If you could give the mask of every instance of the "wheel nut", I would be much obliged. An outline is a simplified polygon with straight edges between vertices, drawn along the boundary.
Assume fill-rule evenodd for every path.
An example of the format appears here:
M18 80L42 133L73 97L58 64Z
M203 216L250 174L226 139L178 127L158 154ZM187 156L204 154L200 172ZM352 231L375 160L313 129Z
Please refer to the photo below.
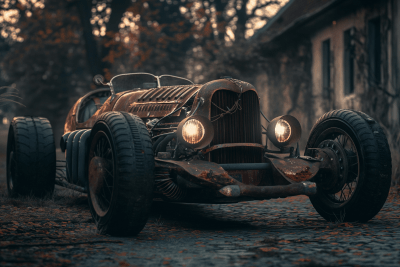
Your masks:
M339 158L339 162L342 162L342 158Z

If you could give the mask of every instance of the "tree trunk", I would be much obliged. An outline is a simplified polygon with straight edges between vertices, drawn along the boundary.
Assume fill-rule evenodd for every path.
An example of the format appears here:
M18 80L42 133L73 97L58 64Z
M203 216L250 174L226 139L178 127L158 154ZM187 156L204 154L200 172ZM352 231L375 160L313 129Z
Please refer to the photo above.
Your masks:
M107 31L105 36L103 37L101 49L101 64L100 62L101 69L105 76L110 76L110 70L112 63L105 57L109 56L110 51L115 47L115 43L113 41L116 35L119 31L119 25L123 16L127 9L133 2L130 0L113 0L111 3L111 14L108 22L106 26ZM106 77L108 79L112 77Z
M226 0L218 0L220 1L215 1L214 4L216 11L216 18L218 34L217 37L217 44L220 45L224 44L225 36L226 28L225 30L226 24L226 20L224 17L224 12L228 3L228 1Z
M85 47L87 60L89 67L90 71L93 76L97 74L102 73L100 66L100 60L99 60L97 44L92 32L92 26L90 22L91 16L91 6L88 0L81 0L77 1L77 5L80 17L83 32L83 36L85 41Z
M246 23L248 19L248 17L247 12L246 14L248 0L243 0L242 3L241 8L236 10L238 19L236 25L237 27L235 31L235 42L238 43L244 40L245 40Z

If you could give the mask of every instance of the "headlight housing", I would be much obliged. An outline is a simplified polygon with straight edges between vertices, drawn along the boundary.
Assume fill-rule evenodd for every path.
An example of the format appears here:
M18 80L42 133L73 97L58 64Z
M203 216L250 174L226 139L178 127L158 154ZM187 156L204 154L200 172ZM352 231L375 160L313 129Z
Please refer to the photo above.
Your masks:
M183 124L182 129L182 136L185 141L191 144L196 144L200 142L203 139L205 132L204 126L198 120L194 119L189 119Z
M284 115L276 118L271 121L267 128L267 135L270 141L277 147L281 149L285 148L295 143L300 139L301 135L301 126L298 120L294 117L290 115Z
M208 145L212 140L214 136L214 131L213 126L210 120L202 116L198 115L190 116L179 123L177 131L177 136L180 143L182 143L186 146L197 149L202 148Z

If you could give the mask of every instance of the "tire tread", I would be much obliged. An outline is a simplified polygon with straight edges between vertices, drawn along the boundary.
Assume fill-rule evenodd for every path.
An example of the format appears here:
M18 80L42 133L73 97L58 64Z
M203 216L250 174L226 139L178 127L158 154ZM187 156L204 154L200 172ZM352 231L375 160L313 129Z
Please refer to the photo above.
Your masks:
M138 117L129 113L123 112L110 112L100 115L97 121L107 124L112 137L115 150L116 164L116 176L118 181L115 190L116 194L110 213L103 218L99 218L90 204L92 214L95 219L99 233L123 236L129 236L138 234L143 228L147 221L152 201L152 196L154 184L154 160L150 136L142 120ZM92 129L92 134L95 134L96 125Z
M10 196L25 195L33 195L37 197L41 197L50 196L54 190L56 161L54 137L52 131L51 126L48 120L44 118L30 117L16 117L11 122L9 131L7 149L7 169L9 160L8 158L11 151L11 147L14 147L15 160L18 166L15 176L15 186L13 190L8 187Z

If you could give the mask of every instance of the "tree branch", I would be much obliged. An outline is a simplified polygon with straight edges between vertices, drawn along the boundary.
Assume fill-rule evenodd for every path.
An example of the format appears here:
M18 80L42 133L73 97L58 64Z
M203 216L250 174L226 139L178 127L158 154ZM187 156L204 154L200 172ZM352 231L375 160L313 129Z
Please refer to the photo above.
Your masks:
M385 94L393 98L397 98L399 97L399 93L395 94L393 94L389 92L380 86L376 86L372 88L374 88L378 89L378 90L383 92Z
M255 12L260 9L262 9L271 5L275 4L279 5L281 3L278 1L269 1L269 2L262 4L256 6L251 13L251 15L249 16L253 17L255 16Z

